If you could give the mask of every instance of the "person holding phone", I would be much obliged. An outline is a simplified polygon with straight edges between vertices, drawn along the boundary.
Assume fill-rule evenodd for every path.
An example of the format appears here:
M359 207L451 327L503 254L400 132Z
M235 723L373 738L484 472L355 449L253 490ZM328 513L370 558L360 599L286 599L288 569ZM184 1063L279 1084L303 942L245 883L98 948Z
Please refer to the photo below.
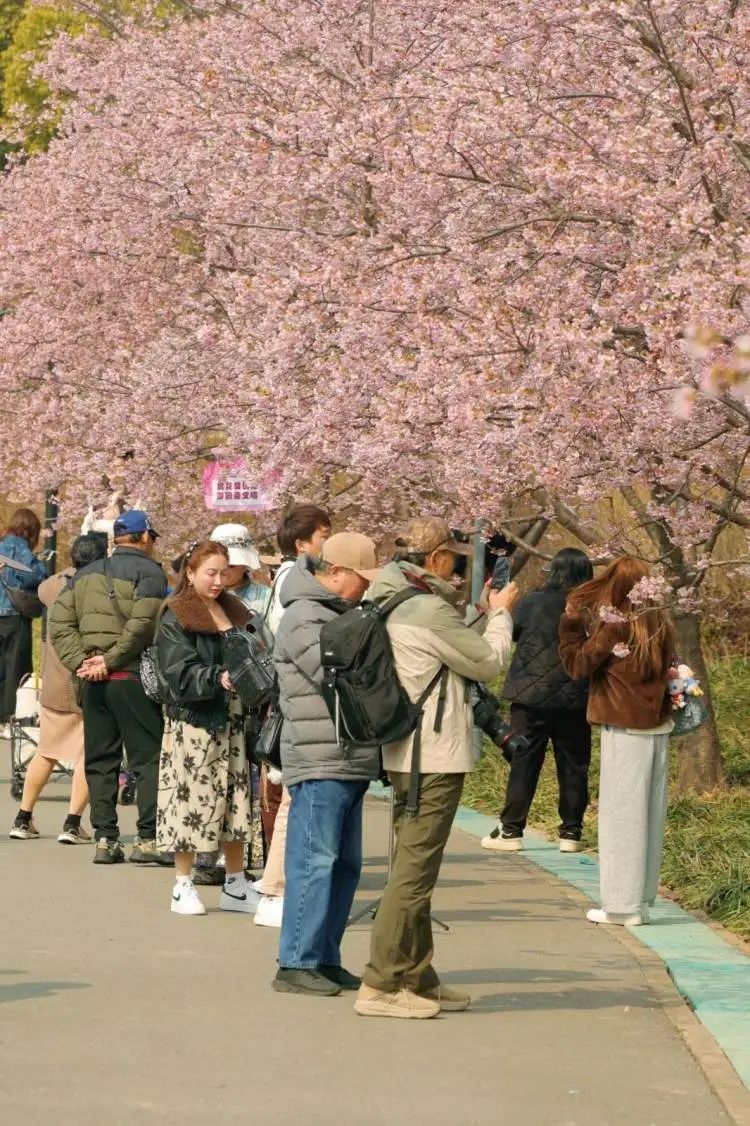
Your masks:
M513 753L504 806L497 827L480 841L483 848L493 851L520 851L523 846L523 834L549 743L553 746L559 787L559 848L564 852L580 851L584 813L588 803L588 776L591 754L591 730L586 719L587 679L573 679L565 672L559 652L560 622L570 590L594 576L589 558L578 549L566 548L557 553L549 566L547 581L542 588L522 597L515 611L513 636L516 646L503 690L503 697L511 701L510 722L516 733L525 737L528 744ZM497 566L492 586L498 581Z

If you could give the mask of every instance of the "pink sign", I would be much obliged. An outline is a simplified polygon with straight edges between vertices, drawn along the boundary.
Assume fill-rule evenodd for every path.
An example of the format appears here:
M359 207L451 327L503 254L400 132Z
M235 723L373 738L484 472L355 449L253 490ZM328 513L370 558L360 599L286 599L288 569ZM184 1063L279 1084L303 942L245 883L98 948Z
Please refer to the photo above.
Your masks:
M239 458L229 462L211 462L206 465L203 474L203 490L206 507L212 510L262 512L276 507L270 490L275 474L267 474L261 484L251 479L245 459Z

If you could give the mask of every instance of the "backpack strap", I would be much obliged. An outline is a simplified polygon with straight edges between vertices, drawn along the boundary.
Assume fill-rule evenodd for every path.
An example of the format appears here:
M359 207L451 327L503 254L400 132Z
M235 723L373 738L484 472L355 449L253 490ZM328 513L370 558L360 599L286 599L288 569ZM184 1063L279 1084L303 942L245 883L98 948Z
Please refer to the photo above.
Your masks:
M440 683L440 689L434 726L434 732L441 732L446 700L449 670L446 665L442 665L418 699L415 705L419 711L417 724L413 738L410 777L405 812L405 816L415 816L419 807L419 795L421 756L421 746L423 711L424 705L436 686Z
M394 594L378 608L378 613L382 618L386 618L399 606L414 597L431 593L428 591L422 591L410 586Z

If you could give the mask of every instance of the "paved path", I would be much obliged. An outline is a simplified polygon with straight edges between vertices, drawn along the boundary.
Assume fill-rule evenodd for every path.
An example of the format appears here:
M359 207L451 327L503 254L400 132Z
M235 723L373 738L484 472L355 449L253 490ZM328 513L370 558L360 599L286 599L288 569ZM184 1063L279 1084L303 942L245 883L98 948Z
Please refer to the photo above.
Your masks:
M271 992L277 933L252 926L249 919L212 910L204 919L175 918L168 910L171 873L160 869L93 868L89 848L63 848L53 840L64 813L64 785L55 784L37 812L44 840L16 843L0 837L0 1103L3 1121L46 1126L268 1124L391 1126L400 1122L446 1126L498 1123L528 1126L716 1126L730 1122L629 949L605 930L582 923L581 909L557 882L523 859L485 858L470 835L455 831L434 907L452 930L436 937L437 965L447 982L468 987L474 998L473 1010L421 1023L358 1019L347 996L316 1001ZM368 854L359 898L364 902L382 886L386 828L385 804L370 800L365 818ZM367 954L368 925L358 925L346 937L345 962L356 971ZM0 784L0 827L9 825L15 808L4 782ZM123 827L132 834L133 811L124 810ZM215 908L219 889L206 889L206 902Z

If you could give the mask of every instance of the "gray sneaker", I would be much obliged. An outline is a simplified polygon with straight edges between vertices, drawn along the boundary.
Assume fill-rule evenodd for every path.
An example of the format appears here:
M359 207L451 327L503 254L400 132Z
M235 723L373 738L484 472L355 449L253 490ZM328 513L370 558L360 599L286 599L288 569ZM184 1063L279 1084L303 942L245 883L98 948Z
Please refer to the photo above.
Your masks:
M100 838L96 844L95 854L93 859L93 863L98 864L105 864L109 865L123 863L125 860L125 854L119 840L109 840L106 838Z
M14 822L9 832L9 838L17 840L26 840L39 838L40 834L33 822L30 820L25 822Z
M129 859L131 863L147 865L153 865L174 866L174 854L159 852L155 839L142 839L136 836Z
M342 988L317 970L290 968L279 968L272 985L273 990L280 992L305 994L315 996L331 997L341 993Z
M91 836L81 827L65 826L57 838L57 842L69 845L87 844L91 842Z

